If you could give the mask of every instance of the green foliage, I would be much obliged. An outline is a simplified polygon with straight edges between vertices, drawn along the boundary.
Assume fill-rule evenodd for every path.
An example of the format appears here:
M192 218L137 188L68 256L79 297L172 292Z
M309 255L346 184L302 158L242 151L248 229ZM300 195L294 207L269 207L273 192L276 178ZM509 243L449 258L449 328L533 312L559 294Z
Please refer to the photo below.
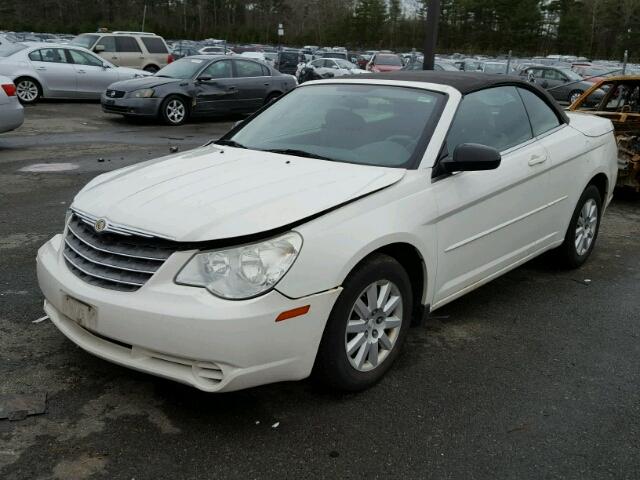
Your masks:
M146 28L169 38L223 38L235 42L278 43L277 26L283 22L285 29L284 42L290 44L342 45L352 48L378 48L409 49L423 44L427 0L103 0L92 2L84 0L30 0L26 9L24 0L3 0L0 4L0 30L76 33L94 31L99 27L140 30L145 3L147 7ZM600 58L608 57L621 58L624 50L629 49L632 59L640 55L640 0L441 0L438 51L446 52L505 54L511 49L515 55L528 55L558 53Z

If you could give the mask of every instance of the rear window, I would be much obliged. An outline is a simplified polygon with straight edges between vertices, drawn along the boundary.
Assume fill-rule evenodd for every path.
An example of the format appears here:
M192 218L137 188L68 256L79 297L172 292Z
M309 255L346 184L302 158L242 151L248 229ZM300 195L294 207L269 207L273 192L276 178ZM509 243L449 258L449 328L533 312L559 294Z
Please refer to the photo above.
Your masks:
M117 52L136 52L141 53L141 50L135 38L126 36L116 36L116 48Z
M162 54L169 53L164 42L161 38L157 37L141 37L142 41L149 53L154 54Z
M0 57L8 57L18 52L27 48L27 45L26 45L19 43L14 43L16 44L11 44L3 45L0 49Z

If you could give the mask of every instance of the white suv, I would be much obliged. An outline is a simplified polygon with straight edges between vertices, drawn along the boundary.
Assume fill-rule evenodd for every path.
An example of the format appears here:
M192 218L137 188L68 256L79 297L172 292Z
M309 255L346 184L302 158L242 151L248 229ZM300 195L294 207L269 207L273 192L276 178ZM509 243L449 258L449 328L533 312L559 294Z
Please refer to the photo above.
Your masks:
M138 32L123 32L117 31L108 33L87 33L79 35L69 42L73 45L78 45L93 51L115 65L140 69L154 73L174 60L163 38L152 33Z

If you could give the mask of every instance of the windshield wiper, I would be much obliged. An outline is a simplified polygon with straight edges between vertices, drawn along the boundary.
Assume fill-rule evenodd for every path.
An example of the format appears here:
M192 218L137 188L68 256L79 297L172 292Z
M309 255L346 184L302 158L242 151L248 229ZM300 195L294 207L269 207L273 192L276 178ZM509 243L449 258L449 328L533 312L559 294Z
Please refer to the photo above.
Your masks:
M326 160L334 161L334 159L316 154L302 150L294 149L269 149L267 150L262 150L268 152L296 156L307 158Z
M221 139L214 142L214 144L229 146L233 147L238 148L246 149L247 147L233 140L231 140Z

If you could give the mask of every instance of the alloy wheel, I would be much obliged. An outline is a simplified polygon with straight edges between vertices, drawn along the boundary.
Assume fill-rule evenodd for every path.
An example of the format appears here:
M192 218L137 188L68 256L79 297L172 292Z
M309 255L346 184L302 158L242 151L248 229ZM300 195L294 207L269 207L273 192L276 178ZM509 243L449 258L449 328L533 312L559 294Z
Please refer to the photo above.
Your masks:
M577 221L575 233L575 243L576 252L579 256L583 256L590 248L596 233L598 218L598 208L596 202L590 197L584 204L581 210Z
M570 95L570 100L569 98L570 104L573 104L582 94L579 92L575 92Z
M385 360L395 345L399 335L402 324L403 312L403 299L399 289L395 284L387 280L381 280L371 284L361 292L351 310L349 317L345 335L345 347L348 359L352 367L359 371L364 372L373 370Z
M29 80L21 80L16 87L16 94L21 101L28 103L32 102L37 99L39 93L37 85L33 82Z
M169 101L166 107L166 115L170 122L175 123L179 123L183 121L186 113L186 109L184 104L180 100L173 100Z

